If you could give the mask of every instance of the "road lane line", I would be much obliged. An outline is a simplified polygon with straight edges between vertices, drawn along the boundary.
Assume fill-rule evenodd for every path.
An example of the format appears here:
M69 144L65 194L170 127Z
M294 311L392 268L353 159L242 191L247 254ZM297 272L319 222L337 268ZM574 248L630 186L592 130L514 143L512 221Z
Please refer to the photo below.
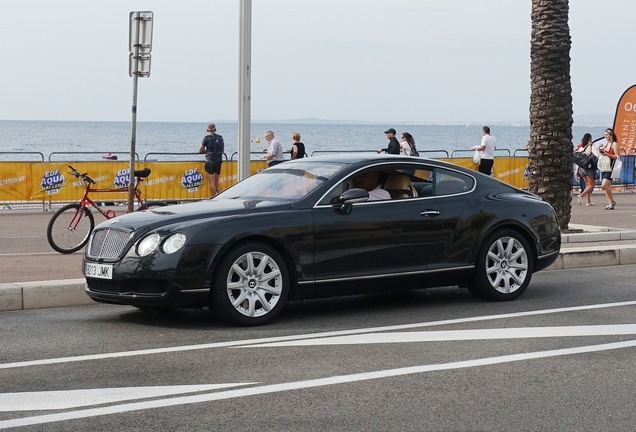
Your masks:
M620 342L525 353L429 365L424 365L361 373L285 383L267 385L195 395L124 404L59 413L0 421L0 429L5 428L34 425L136 411L182 405L216 401L258 395L357 382L362 381L388 378L422 373L466 368L553 357L613 350L636 347L636 340Z
M324 338L315 338L295 341L277 342L243 346L239 348L282 347L373 344L459 341L480 340L515 339L567 337L600 336L631 335L636 334L636 324L622 324L617 325L566 326L550 327L534 327L491 329L469 329L442 331L413 332L372 333Z
M577 311L636 305L636 301L620 302L579 306L512 313L453 319L439 321L358 329L275 337L192 345L158 348L130 351L75 356L23 361L7 363L0 363L0 369L6 369L53 364L98 360L146 355L229 347L237 347L247 345L269 343L314 338L319 338L401 330L483 321L514 318Z
M178 395L180 394L206 392L234 387L259 384L258 382L249 382L245 383L231 383L196 385L154 386L125 387L50 391L28 392L0 393L0 412L29 411L60 410L120 402Z

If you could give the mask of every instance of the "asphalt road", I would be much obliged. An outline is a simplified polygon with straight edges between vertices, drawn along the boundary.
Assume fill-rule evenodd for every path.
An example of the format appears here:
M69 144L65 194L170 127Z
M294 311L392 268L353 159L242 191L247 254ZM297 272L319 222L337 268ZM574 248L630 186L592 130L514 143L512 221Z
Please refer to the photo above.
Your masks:
M480 302L463 290L452 288L292 303L273 324L256 328L231 328L218 323L204 310L158 315L123 306L100 305L0 313L0 429L86 431L326 431L633 431L636 420L633 384L636 380L636 266L625 265L608 268L550 271L536 274L527 292L519 300L503 303Z

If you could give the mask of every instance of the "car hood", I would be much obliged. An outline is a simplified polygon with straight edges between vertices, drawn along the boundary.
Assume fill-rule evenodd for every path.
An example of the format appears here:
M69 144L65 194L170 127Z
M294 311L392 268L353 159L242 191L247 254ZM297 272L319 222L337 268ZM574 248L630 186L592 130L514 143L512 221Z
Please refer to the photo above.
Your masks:
M239 199L217 199L213 200L205 200L191 203L165 206L161 207L153 207L152 209L125 214L104 222L100 226L116 227L135 230L145 227L151 229L160 226L182 222L224 217L230 216L234 217L246 214L285 210L290 208L291 204L289 201L271 201Z

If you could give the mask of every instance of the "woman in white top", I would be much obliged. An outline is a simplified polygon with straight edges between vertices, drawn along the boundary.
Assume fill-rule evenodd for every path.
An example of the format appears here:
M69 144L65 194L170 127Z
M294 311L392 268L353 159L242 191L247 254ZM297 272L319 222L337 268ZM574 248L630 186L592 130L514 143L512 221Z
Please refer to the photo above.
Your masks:
M407 132L403 132L401 139L400 148L401 152L402 152L407 156L411 156L415 155L416 150L414 138L411 134Z

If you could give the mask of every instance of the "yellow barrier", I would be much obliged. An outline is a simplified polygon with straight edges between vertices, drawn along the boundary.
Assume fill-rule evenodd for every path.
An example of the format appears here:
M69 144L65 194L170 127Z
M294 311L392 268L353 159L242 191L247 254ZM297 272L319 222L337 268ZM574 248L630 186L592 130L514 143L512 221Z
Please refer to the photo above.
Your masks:
M68 162L0 162L0 201L7 202L36 201L78 201L83 196L83 189L79 181L69 173ZM154 161L136 163L136 169L150 168L152 172L142 186L142 194L146 199L168 201L182 201L202 199L210 196L208 179L204 169L204 162L188 161L171 162ZM128 161L95 161L91 162L71 162L78 171L88 173L91 178L96 181L95 188L126 188L128 184ZM522 175L527 162L527 157L497 157L495 161L493 175L502 181L521 188L527 188L527 181ZM237 161L224 161L221 168L220 182L223 190L236 182L238 178ZM123 193L96 193L90 196L95 200L120 200L125 201L128 197ZM471 158L446 158L442 160L473 169L477 168ZM267 166L265 161L250 161L250 175Z

